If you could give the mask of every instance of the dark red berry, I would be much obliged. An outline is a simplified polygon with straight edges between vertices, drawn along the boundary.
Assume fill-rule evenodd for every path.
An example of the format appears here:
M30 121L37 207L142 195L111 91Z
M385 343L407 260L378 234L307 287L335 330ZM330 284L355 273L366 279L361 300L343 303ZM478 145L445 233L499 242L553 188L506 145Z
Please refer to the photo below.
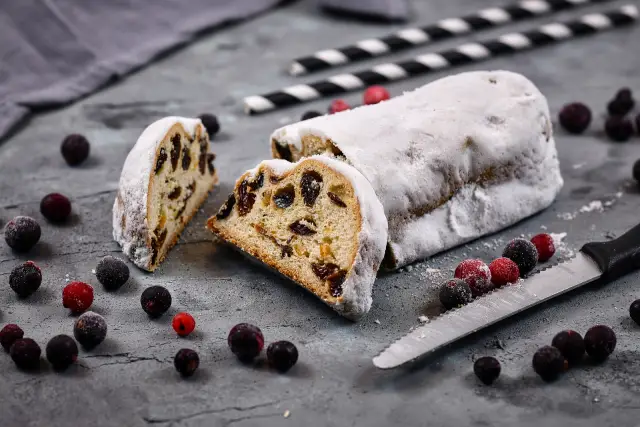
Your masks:
M473 295L469 285L464 280L458 279L450 279L441 286L439 294L439 298L442 304L446 309L450 309L465 305L473 300Z
M68 165L73 166L79 165L81 163L86 160L89 155L90 149L89 141L82 135L78 134L70 134L62 140L61 151L63 156Z
M494 357L486 356L487 357L482 357L476 360L474 364L474 372L479 379L486 385L490 385L499 377L501 370L501 366L498 360Z
M71 212L71 203L67 197L58 193L52 193L45 196L42 200L40 206L40 210L43 216L49 221L57 223L64 222L69 216Z
M11 289L21 298L25 298L31 295L40 287L42 280L42 276L40 268L33 261L27 261L25 263L15 267L12 271L10 275L9 281Z
M162 316L170 307L172 302L172 298L170 292L165 288L161 286L151 286L144 290L141 296L141 305L143 309L150 317L155 318Z
M269 345L267 349L267 359L270 366L279 372L283 373L286 372L295 365L298 359L298 351L295 345L288 341L277 341Z
M503 252L502 256L510 259L516 263L519 269L520 275L522 278L536 267L538 260L538 255L537 250L534 244L527 240L518 238L508 243Z
M627 88L623 88L618 91L615 96L608 104L607 109L610 115L620 116L624 116L632 110L635 104L635 102L632 96L631 90Z
M220 127L219 122L216 116L212 114L205 113L199 116L199 118L206 129L208 134L211 139L220 131Z
M117 290L125 284L129 278L130 272L126 263L119 258L111 256L106 256L100 260L96 267L96 276L99 282L103 285L106 290L113 291Z
M11 248L19 252L25 252L31 249L39 240L41 236L41 228L35 219L25 216L17 216L7 223L4 230L5 240Z
M228 344L231 350L241 361L246 363L250 362L259 355L263 348L264 344L264 338L260 329L256 326L246 323L241 323L232 328L228 336Z
M455 278L464 280L469 286L474 297L477 297L490 291L493 287L491 280L491 273L488 266L481 259L469 259L461 262L457 267L454 274Z
M311 119L317 117L321 116L322 114L316 111L308 111L304 113L301 118L302 121Z
M182 349L177 352L174 358L174 366L177 371L184 377L189 377L193 375L199 366L199 357L196 351L189 349Z
M367 88L364 93L363 100L365 105L371 105L379 103L390 99L390 95L388 91L383 87L378 85L374 85Z
M634 179L639 183L640 183L640 160L637 160L634 164L633 166L632 173Z
M618 142L624 142L630 139L633 133L633 126L630 120L620 116L612 116L606 119L605 126L605 131L608 137L612 140Z
M583 358L585 351L585 344L581 335L573 330L566 330L557 334L552 341L552 346L559 350L571 366L577 363Z
M195 319L189 314L185 312L180 312L174 316L172 322L172 326L176 333L181 337L185 337L192 333L195 328L196 324Z
M107 334L107 324L102 315L89 311L81 315L74 324L74 337L84 348L88 350L92 349L104 341Z
M585 335L584 339L586 352L595 362L602 362L607 359L610 354L614 351L617 341L615 333L610 327L603 325L597 325L590 328Z
M501 257L496 259L489 264L489 269L491 273L491 279L494 285L497 287L503 286L509 283L516 283L520 276L520 272L518 266L515 262L508 258Z
M561 352L556 347L548 346L544 346L536 351L533 357L532 363L535 371L544 381L550 382L556 380L565 369L565 359Z
M54 337L49 341L46 347L46 357L47 359L55 370L61 371L66 369L77 360L78 354L78 347L74 339L67 335L62 334Z
M640 114L638 114L635 118L636 133L637 132L640 136Z
M562 127L569 132L575 134L579 134L585 131L588 127L591 121L592 116L589 107L582 103L576 102L577 103L566 104L561 110L559 114L559 121Z
M531 241L535 246L538 253L538 262L544 262L550 259L554 255L555 251L555 246L554 241L552 236L546 233L542 233L532 237Z
M640 325L640 299L638 299L633 302L630 306L629 310L630 316L635 323L639 325Z
M16 340L24 338L24 333L22 329L18 326L14 324L7 324L0 331L0 343L6 352L9 352L11 346Z
M93 289L89 284L82 282L77 281L67 284L63 290L63 306L71 310L72 313L77 314L84 312L90 307L94 298Z
M337 99L332 102L329 108L329 113L332 114L344 111L351 109L351 107L345 101L341 99Z
M40 364L41 348L33 339L27 338L23 338L15 341L10 348L10 354L12 359L18 368L25 370L32 370L38 368Z

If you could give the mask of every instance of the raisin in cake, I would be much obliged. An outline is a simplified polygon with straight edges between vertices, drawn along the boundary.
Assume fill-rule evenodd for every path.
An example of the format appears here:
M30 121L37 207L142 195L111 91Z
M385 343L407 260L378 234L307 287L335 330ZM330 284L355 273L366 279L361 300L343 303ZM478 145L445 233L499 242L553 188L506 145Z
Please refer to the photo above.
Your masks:
M113 208L113 237L122 247L124 253L140 268L153 272L163 260L168 251L176 242L181 232L217 182L217 175L213 163L215 156L209 150L209 137L200 120L180 117L165 117L148 126L141 135L127 157L120 177L119 188Z
M255 169L247 172L240 177L233 192L217 214L209 219L208 226L215 234L265 263L309 290L345 317L356 319L368 312L372 303L371 290L384 255L387 239L387 222L381 205L369 183L358 171L345 163L323 156L316 156L295 164L282 160L271 160L263 162Z
M323 154L343 159L361 172L371 184L384 207L389 227L389 246L384 265L391 268L399 267L508 226L549 206L563 186L547 101L533 83L521 75L504 71L463 73L438 80L416 90L382 103L292 124L275 131L270 140L274 157L295 161L302 157Z

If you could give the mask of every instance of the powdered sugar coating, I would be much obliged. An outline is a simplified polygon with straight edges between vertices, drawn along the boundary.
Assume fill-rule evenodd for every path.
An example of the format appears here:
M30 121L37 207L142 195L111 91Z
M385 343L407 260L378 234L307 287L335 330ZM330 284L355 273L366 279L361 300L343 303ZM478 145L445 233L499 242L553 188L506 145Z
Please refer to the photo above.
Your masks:
M342 315L348 318L355 320L361 317L369 311L372 304L372 288L380 265L383 259L388 238L388 227L383 207L370 184L363 175L351 166L343 162L324 156L312 156L311 159L321 162L347 179L351 184L360 207L361 219L361 228L358 234L358 251L345 282L342 285L342 301L336 304L325 302ZM264 161L249 172L254 179L260 168L265 166L283 175L296 167L300 163L292 163L278 159Z
M113 239L122 246L123 253L129 257L138 267L149 270L152 255L148 245L147 202L150 177L152 173L157 148L173 125L180 123L186 132L195 138L197 127L202 125L200 119L196 119L173 116L169 116L161 119L148 126L142 133L125 160L119 183L119 190L113 208ZM123 218L127 227L123 227Z
M455 268L454 277L465 281L470 287L474 297L477 297L490 291L493 287L491 280L491 273L486 263L479 259L465 259Z
M555 198L563 184L546 99L530 81L521 75L505 71L464 73L444 78L404 95L376 105L363 107L333 115L319 117L278 129L272 135L272 140L288 144L300 150L303 137L309 135L332 141L349 162L368 179L382 203L389 222L389 243L393 257L391 267L399 267L506 227L549 206Z

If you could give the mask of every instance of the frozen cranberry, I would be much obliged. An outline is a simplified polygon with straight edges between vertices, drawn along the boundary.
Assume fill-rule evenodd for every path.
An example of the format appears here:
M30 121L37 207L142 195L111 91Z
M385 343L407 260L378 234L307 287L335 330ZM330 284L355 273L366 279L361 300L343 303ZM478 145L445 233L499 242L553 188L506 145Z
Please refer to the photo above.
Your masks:
M551 235L546 233L542 233L532 237L531 241L535 246L537 250L538 254L538 262L544 262L548 260L553 256L555 252L555 248L554 241Z
M363 96L364 104L371 105L379 103L390 99L390 95L388 91L383 87L378 85L374 85L366 89Z
M577 102L575 103L568 104L563 107L559 114L559 121L562 127L569 132L575 134L579 134L585 131L590 124L592 116L589 107L582 103Z
M439 298L443 306L448 309L456 308L467 304L473 300L473 294L468 284L464 280L458 279L450 279L441 286L439 294Z
M21 252L25 252L31 249L39 240L41 236L41 229L39 224L33 218L25 216L17 216L7 223L4 230L5 240L10 247L16 251Z
M631 120L621 116L612 116L606 119L605 126L605 131L608 137L612 140L618 142L624 142L630 139L633 133L633 126Z
M351 109L351 107L345 101L341 99L337 99L332 102L329 108L329 113L332 114L344 111Z
M40 206L40 211L46 219L52 222L62 222L67 219L71 212L71 204L68 198L61 194L57 193L52 193L45 196L42 200Z
M518 266L515 262L508 258L499 258L489 263L489 269L491 273L491 279L494 285L498 287L510 283L514 283L518 281L520 274Z
M515 262L518 266L520 274L523 277L533 270L537 264L538 258L537 250L534 244L524 239L518 238L508 243L503 252L502 256L510 259Z
M181 337L185 337L192 333L195 328L196 323L194 318L189 314L185 312L180 312L174 316L172 322L172 326L176 333Z
M479 296L490 291L493 287L491 280L491 273L489 268L481 259L469 259L461 262L457 267L454 274L454 277L465 281L470 287L474 297Z
M68 284L63 290L63 306L71 310L72 313L77 314L84 312L91 306L94 297L93 292L93 288L87 283L76 281Z
M84 162L89 155L90 149L89 141L83 135L77 134L70 134L62 140L61 148L61 152L68 165L73 166L79 165L80 163Z
M262 350L264 345L264 337L260 329L256 326L246 323L241 323L232 328L228 336L228 344L231 350L242 362L246 363L250 362L258 356Z
M0 343L6 352L9 352L11 345L16 341L24 337L24 332L18 325L14 324L7 324L0 331Z

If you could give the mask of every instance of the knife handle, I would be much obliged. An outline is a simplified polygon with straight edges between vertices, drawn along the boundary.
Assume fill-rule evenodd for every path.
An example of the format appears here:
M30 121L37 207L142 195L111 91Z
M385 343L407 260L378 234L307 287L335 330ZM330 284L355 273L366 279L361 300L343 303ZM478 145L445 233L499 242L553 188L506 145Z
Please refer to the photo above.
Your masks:
M591 242L584 245L580 250L593 259L601 270L603 279L607 281L611 281L634 271L640 268L640 224L613 240L605 242Z

